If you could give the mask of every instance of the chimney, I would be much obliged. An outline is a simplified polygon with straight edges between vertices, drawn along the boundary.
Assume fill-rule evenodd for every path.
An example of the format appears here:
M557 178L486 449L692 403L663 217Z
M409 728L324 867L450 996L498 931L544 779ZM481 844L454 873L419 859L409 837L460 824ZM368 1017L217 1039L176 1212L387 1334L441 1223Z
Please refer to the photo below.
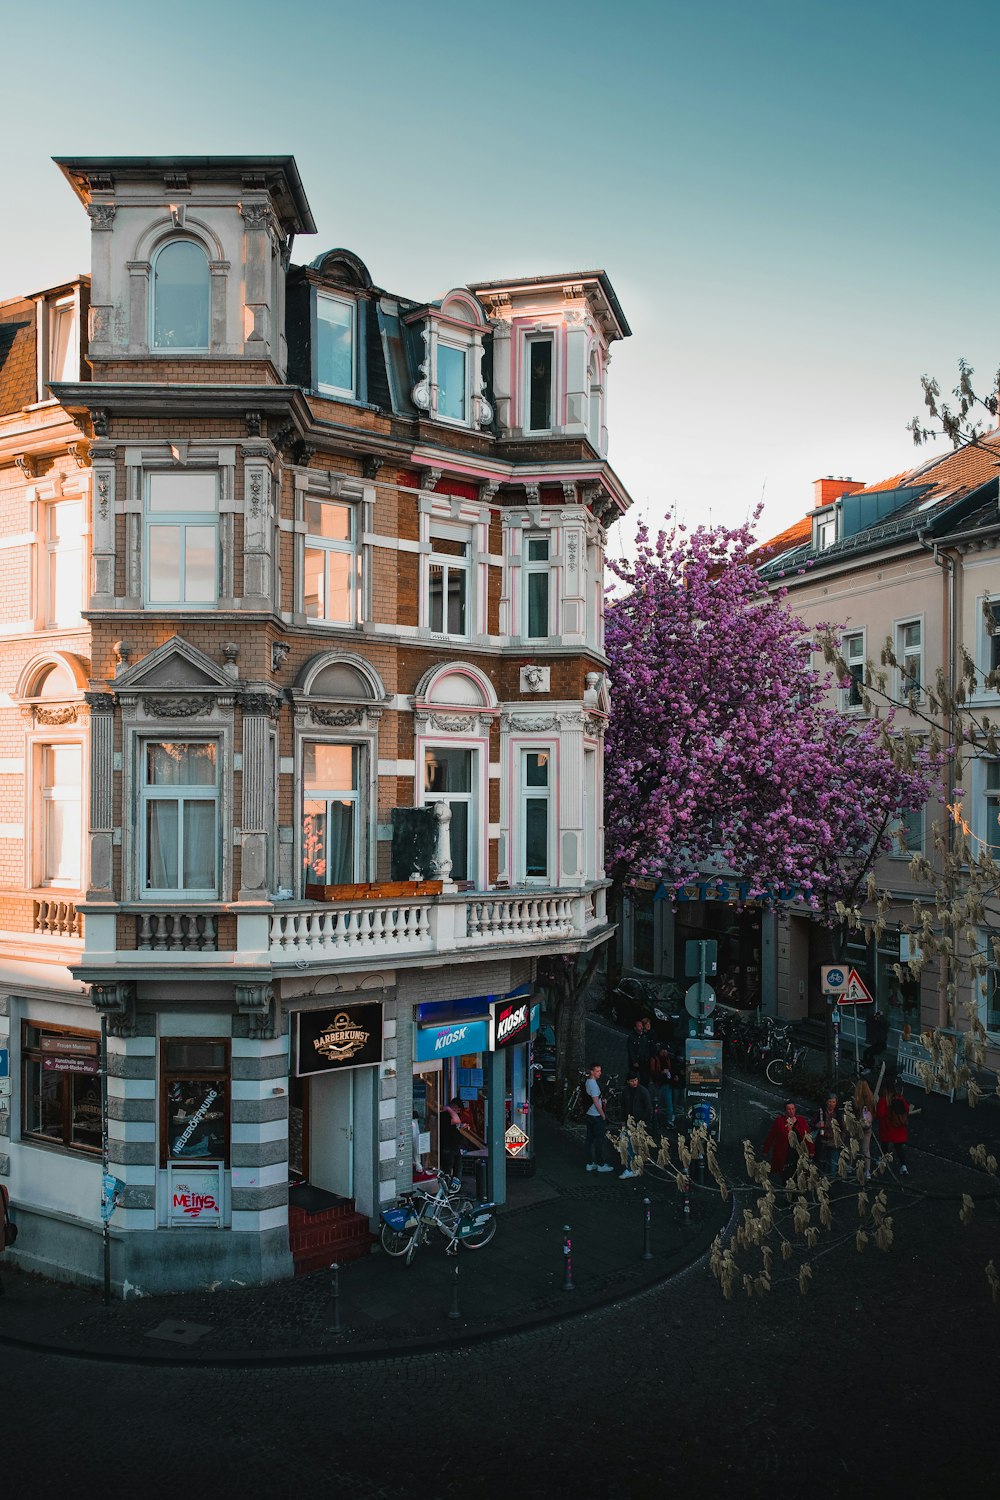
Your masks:
M814 509L818 509L828 505L843 495L855 493L865 488L865 481L856 481L848 477L835 478L830 475L813 481L814 499Z

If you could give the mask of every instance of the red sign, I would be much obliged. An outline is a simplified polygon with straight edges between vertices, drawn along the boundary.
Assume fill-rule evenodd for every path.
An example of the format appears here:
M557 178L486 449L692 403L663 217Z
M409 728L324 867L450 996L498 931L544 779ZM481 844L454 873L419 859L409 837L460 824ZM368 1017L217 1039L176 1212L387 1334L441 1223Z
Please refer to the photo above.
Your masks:
M85 1074L93 1075L99 1073L99 1064L97 1058L82 1056L45 1056L42 1060L43 1071L47 1072Z
M873 1003L873 996L856 970L852 968L849 973L847 986L844 992L837 997L837 1004L841 1007Z

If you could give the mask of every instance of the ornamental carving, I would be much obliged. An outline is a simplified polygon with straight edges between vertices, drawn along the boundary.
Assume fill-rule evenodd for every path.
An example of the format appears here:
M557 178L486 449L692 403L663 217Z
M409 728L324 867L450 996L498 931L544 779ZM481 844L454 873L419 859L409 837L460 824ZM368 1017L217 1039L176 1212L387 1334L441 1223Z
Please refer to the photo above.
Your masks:
M277 721L280 715L282 704L281 699L269 693L259 692L246 692L241 694L238 701L244 716L252 716L267 717L273 722Z
M266 203L249 203L241 205L240 212L248 229L262 229L268 227L272 219L270 204Z
M109 418L107 410L103 409L93 409L91 412L91 420L95 436L98 437L107 437L109 429Z
M327 727L346 727L354 725L360 725L366 712L362 709L327 709L314 706L310 706L310 716L313 723Z
M92 713L113 713L115 708L115 701L112 693L95 692L85 694L85 700Z
M37 723L50 726L56 726L76 722L77 718L77 708L70 706L54 708L34 707L34 717Z
M290 643L286 641L281 640L272 642L271 649L271 668L272 672L278 672L281 668L290 652L291 648Z
M577 569L579 557L579 536L575 533L570 533L567 538L566 548L567 554L567 563L569 572L575 573Z
M501 716L501 728L508 731L535 733L554 729L558 729L560 721L558 715L531 717L508 713Z
M263 492L263 475L259 469L255 469L250 472L249 479L249 514L255 518L259 516L261 511Z
M362 476L367 480L374 481L377 477L378 473L384 462L382 458L372 455L368 455L362 458Z
M142 702L144 710L150 717L165 718L187 718L209 710L212 706L212 700L200 697L188 696L156 697L143 695Z
M248 410L244 415L246 435L250 437L259 437L261 434L261 422L262 420L260 411Z
M522 692L533 693L548 693L550 689L550 668L531 664L520 668L520 688Z
M467 714L431 714L429 722L433 728L439 731L454 732L471 732L477 728L479 721L477 715Z
M87 206L87 212L90 218L92 231L112 231L116 212L116 206L112 204L98 204L92 203Z

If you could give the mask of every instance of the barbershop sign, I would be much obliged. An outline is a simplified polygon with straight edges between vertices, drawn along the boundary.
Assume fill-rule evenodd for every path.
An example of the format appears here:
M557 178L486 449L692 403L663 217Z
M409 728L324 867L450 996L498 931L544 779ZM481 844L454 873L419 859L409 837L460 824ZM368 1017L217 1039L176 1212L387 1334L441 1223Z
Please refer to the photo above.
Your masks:
M344 1005L329 1010L297 1012L297 1076L301 1077L378 1064L383 1058L383 1006L381 1002Z

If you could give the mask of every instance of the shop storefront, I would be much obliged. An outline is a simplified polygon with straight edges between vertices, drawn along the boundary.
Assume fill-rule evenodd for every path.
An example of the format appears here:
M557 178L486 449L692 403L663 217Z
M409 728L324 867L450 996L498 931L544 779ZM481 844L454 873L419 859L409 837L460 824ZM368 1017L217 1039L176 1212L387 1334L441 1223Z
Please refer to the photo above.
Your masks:
M481 1162L487 1169L486 1188L491 1198L504 1202L506 1171L532 1170L534 1157L529 1055L529 1043L540 1022L540 1006L533 1005L526 987L505 997L482 997L422 1004L417 1008L413 1072L413 1166L415 1176L436 1171L440 1165L440 1111L455 1099L469 1145L464 1159L470 1173Z
M375 1152L376 1074L383 1057L383 1005L378 1001L296 1012L291 1015L291 1064L289 1082L289 1166L291 1178L343 1199L354 1199L361 1212L376 1212Z

